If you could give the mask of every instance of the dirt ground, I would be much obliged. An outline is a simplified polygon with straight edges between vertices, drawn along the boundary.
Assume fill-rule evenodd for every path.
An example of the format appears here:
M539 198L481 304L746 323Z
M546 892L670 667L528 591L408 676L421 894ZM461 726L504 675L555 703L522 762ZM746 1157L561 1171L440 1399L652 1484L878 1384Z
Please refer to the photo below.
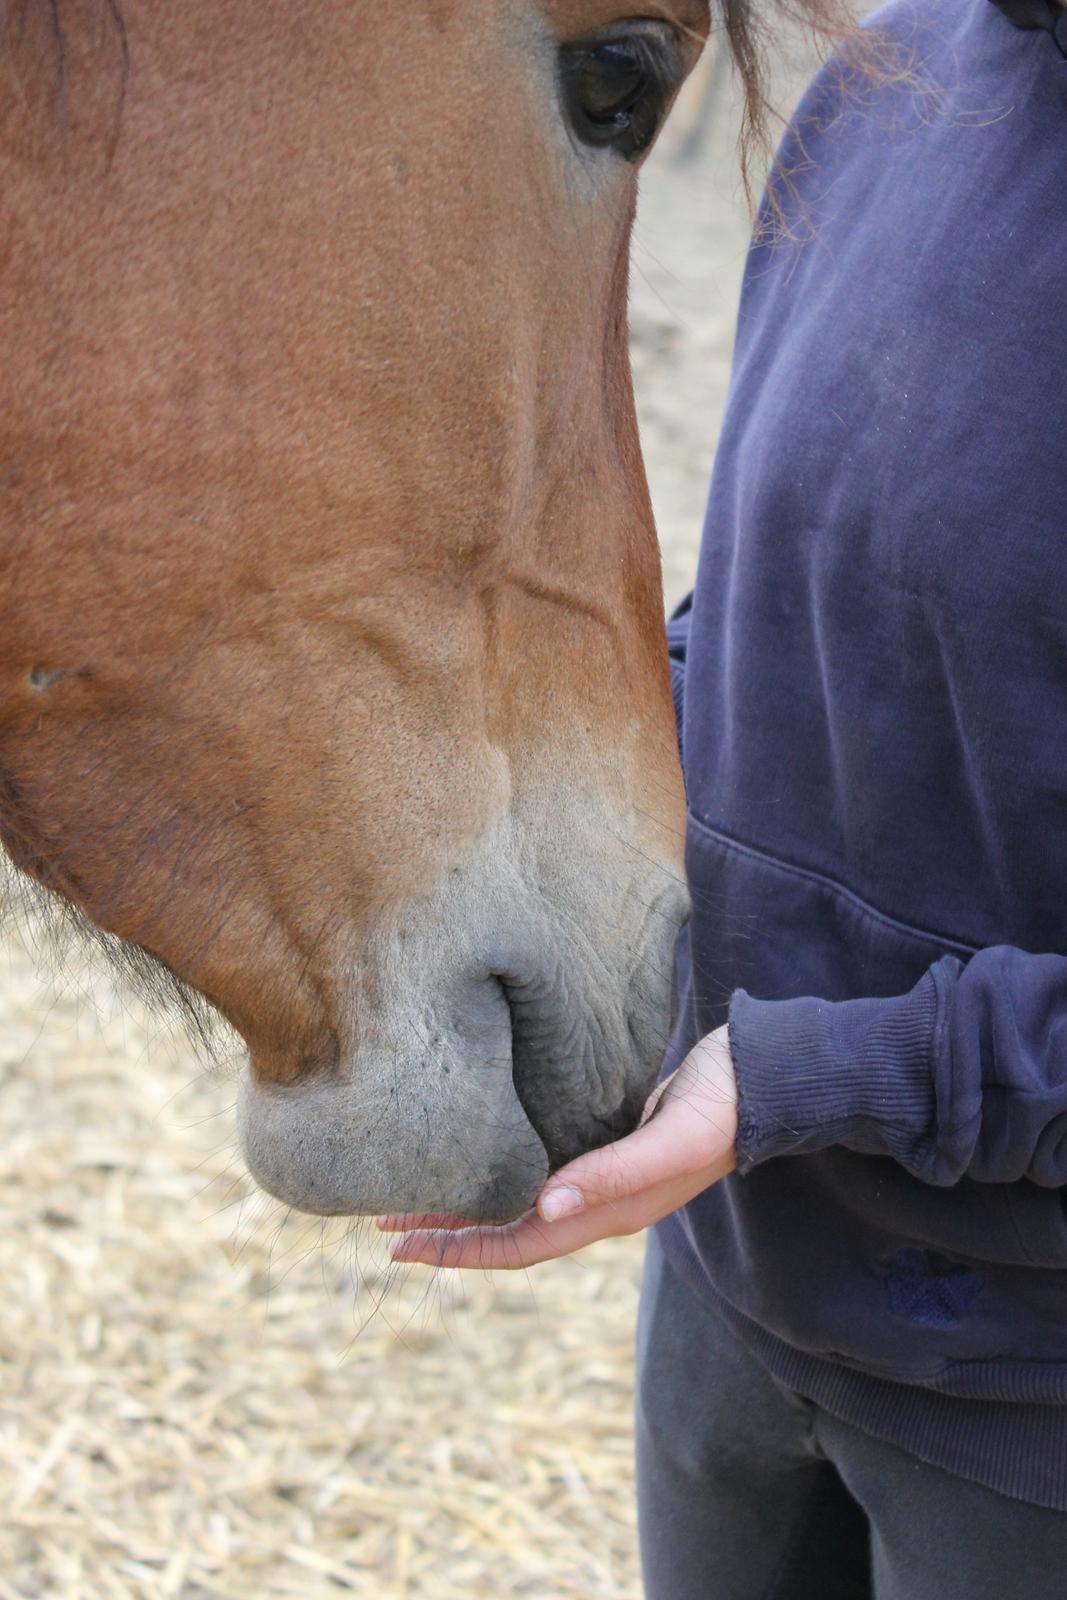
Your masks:
M249 1599L290 1594L316 1600L348 1593L384 1600L638 1599L630 1457L631 1347L641 1243L613 1242L527 1276L445 1281L418 1269L394 1281L371 1238L292 1216L253 1192L234 1148L231 1074L205 1071L188 1046L73 955L55 985L38 972L17 929L0 949L0 1600ZM698 154L684 155L684 131L657 153L647 175L634 255L633 344L644 437L672 602L691 584L707 478L723 401L746 224L732 153L732 117L716 108Z

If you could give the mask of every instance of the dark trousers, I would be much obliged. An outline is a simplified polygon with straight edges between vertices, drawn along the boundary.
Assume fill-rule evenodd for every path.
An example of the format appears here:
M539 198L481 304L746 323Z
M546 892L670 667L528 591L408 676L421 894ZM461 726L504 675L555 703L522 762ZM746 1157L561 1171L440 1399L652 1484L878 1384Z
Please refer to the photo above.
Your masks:
M779 1384L673 1269L651 1237L643 1287L638 1337L637 1452L640 1536L647 1600L1067 1600L1067 1515L1014 1500L930 1466L846 1424Z

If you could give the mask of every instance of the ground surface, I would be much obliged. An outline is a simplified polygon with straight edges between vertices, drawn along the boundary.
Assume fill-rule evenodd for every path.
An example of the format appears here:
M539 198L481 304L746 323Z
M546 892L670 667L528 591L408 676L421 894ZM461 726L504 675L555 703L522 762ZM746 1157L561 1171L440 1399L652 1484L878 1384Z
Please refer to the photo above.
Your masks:
M80 1600L365 1595L378 1600L637 1599L630 1455L631 1343L641 1248L636 1240L608 1244L525 1277L444 1282L420 1271L391 1286L370 1244L284 1213L252 1193L234 1149L230 1078L204 1076L191 1052L75 961L55 995L12 935L0 951L0 1600ZM633 335L645 444L662 531L669 599L691 583L707 477L723 399L745 227L725 116L702 157L688 162L664 149L648 176L635 253Z

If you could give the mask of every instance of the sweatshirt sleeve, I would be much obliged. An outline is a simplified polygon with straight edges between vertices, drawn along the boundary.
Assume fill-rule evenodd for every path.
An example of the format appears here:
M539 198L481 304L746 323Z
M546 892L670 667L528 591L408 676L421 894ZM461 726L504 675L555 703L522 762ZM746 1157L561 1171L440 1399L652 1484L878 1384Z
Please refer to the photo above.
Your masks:
M743 1172L772 1157L841 1145L861 1153L890 1156L923 1182L949 1186L963 1177L1002 1184L1025 1178L1045 1187L1067 1186L1067 958L999 946L980 951L966 964L946 957L930 968L911 992L896 998L827 1002L811 998L761 1002L738 990L731 1000L729 1030L739 1090L738 1168Z
M685 669L693 596L691 592L679 605L667 622L667 636L672 690L679 745L682 749L682 729Z

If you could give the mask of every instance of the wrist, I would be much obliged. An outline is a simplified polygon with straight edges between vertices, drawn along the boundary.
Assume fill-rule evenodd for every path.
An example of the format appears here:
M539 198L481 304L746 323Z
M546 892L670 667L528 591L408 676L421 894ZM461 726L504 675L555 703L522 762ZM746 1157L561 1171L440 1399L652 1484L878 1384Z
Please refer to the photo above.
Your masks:
M740 990L732 997L728 1027L731 1053L738 1082L737 1164L742 1172L775 1156L812 1153L839 1144L864 1154L887 1154L898 1158L929 1136L933 1120L932 1058L938 1017L938 994L934 979L928 973L909 994L890 998L829 1002L812 998L759 1002Z

